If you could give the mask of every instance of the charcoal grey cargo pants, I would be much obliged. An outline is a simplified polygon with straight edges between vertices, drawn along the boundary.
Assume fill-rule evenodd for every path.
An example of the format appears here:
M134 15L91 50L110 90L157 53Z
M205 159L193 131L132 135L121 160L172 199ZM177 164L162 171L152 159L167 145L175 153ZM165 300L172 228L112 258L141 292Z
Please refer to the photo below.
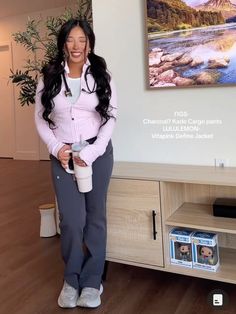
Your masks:
M113 167L113 149L111 141L109 141L105 153L96 159L92 165L93 173L92 182L93 180L93 190L87 193L79 193L77 184L72 175L67 173L56 158L51 155L52 173L54 187L57 199L60 218L61 242L61 247L62 255L65 265L64 278L69 284L75 288L91 287L99 289L105 261L106 245L106 203L107 191ZM83 247L86 246L86 251Z

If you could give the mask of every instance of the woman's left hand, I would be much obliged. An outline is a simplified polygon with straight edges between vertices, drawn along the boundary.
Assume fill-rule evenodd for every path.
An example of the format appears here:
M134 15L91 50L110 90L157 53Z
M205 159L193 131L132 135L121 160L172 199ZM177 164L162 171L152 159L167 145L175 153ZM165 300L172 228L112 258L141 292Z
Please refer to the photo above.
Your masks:
M74 157L73 159L76 165L77 164L78 166L85 167L88 165L81 159L79 158L81 157Z

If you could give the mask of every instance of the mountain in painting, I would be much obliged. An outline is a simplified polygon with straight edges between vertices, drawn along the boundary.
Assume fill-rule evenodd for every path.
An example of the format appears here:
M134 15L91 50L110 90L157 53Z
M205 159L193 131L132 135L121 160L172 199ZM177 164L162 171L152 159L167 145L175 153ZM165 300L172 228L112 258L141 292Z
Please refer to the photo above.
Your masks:
M198 7L206 8L210 9L210 8L214 10L229 10L236 9L236 6L229 0L209 0L204 4Z
M198 10L205 11L217 12L221 12L224 18L226 19L236 15L236 5L235 5L229 0L210 0L205 3L201 5L194 7Z
M193 8L187 5L184 1L180 0L147 0L147 22L148 32L170 31L175 30L187 29L189 28L206 26L223 24L225 21L220 11L201 10Z

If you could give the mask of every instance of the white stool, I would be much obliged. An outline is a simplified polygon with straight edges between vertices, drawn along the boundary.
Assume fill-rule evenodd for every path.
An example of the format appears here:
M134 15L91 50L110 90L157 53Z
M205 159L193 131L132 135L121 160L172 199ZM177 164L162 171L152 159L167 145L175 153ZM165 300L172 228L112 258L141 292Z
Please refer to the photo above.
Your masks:
M50 237L56 235L56 226L54 214L55 208L55 204L44 204L39 206L40 215L41 215L40 233L40 237Z

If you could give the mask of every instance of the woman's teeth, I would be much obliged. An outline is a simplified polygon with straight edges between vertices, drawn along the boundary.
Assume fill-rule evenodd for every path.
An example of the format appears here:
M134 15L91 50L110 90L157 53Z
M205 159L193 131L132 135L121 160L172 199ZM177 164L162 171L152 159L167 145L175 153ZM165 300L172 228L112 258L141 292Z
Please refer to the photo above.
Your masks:
M79 52L71 52L71 55L74 57L80 57L81 55L81 53Z

